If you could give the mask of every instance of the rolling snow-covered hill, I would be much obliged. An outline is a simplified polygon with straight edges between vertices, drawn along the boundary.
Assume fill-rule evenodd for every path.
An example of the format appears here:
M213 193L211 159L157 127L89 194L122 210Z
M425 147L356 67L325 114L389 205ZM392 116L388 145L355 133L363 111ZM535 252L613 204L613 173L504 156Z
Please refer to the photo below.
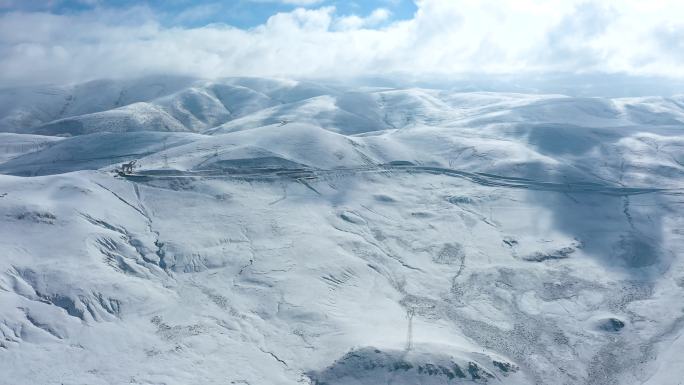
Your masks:
M359 88L274 79L236 78L210 81L186 78L158 77L127 81L98 81L78 85L0 90L0 330L0 384L471 384L678 384L684 376L684 230L684 97L600 98L419 89ZM116 167L136 159L133 175L116 175Z

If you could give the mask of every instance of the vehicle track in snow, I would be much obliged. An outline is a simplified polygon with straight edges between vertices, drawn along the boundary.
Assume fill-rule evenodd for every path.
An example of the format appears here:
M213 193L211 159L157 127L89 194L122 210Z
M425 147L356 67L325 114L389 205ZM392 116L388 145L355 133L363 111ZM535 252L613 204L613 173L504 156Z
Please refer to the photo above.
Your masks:
M604 183L581 181L560 183L477 172L470 172L456 169L408 164L387 164L383 165L328 169L304 168L278 168L218 169L191 171L161 170L143 170L134 174L125 176L127 180L143 182L156 179L199 178L222 179L226 178L253 181L266 181L284 179L289 179L310 186L312 182L322 179L329 180L333 178L363 174L374 174L393 175L387 172L397 173L414 174L418 173L440 175L464 179L483 186L498 187L554 192L580 194L584 193L609 195L614 196L627 196L656 193L671 195L679 195L684 194L684 189L637 187L629 187Z

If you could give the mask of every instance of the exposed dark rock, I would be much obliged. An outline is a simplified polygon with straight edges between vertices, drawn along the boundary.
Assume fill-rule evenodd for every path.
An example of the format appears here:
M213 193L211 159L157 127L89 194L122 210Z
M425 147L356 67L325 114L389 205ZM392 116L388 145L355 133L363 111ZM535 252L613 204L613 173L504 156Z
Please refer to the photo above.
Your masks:
M603 331L610 332L618 332L625 327L625 323L617 318L608 318L600 321L598 325L598 328Z
M330 366L320 371L312 371L307 374L316 385L329 385L353 383L358 384L378 385L386 383L389 378L393 383L400 378L398 383L443 384L483 383L495 377L488 369L473 361L463 362L460 366L453 358L444 355L409 351L384 351L374 348L364 348L349 352ZM507 374L516 372L519 368L512 364L495 361L494 366Z

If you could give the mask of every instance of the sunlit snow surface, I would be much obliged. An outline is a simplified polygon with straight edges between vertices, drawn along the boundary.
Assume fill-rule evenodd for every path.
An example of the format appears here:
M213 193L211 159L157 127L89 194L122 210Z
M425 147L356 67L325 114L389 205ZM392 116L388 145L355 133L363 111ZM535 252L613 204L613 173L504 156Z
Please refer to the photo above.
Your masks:
M684 97L624 99L575 98L566 96L455 92L419 89L350 89L303 82L244 78L213 81L160 77L131 81L102 81L63 87L0 90L0 154L0 291L0 384L462 384L678 384L684 376L684 214ZM137 158L134 176L115 176L115 166Z

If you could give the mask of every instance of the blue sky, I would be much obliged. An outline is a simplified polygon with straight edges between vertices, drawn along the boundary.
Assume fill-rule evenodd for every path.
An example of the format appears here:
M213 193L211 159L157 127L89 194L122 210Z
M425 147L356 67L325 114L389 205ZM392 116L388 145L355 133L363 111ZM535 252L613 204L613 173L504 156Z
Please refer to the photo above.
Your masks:
M147 7L158 16L158 20L165 26L198 27L214 23L224 23L240 28L250 28L264 23L273 15L280 12L288 12L299 7L317 8L331 6L335 7L337 15L343 16L350 15L366 16L379 8L387 9L391 16L386 22L411 19L417 8L412 0L368 0L348 1L326 0L154 0L141 1L137 0L0 0L0 8L1 12L24 11L41 11L64 15L104 8L115 9L123 9L142 6Z

